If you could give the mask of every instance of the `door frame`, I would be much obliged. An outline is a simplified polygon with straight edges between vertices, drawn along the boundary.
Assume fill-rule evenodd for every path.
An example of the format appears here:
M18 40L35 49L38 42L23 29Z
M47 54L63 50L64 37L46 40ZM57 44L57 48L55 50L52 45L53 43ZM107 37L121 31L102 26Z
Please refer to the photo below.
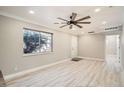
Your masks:
M109 34L105 35L105 42L104 40L105 44L104 47L105 45L105 51L104 49L105 53L105 63L106 61L106 37L109 36L118 35L119 37L119 62L117 63L121 63L121 35L119 34Z
M70 52L71 58L79 56L78 55L78 36L76 36L72 35L71 38L71 45ZM76 53L75 55L72 54L73 52L72 53L73 47L72 43L75 38L76 40L76 45L77 43L76 47L76 51L75 49Z

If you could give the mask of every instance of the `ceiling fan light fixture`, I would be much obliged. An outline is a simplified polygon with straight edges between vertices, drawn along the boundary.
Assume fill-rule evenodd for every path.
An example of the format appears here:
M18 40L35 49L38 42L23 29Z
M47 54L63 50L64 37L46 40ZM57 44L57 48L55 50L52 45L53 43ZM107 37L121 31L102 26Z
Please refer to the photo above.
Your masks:
M70 29L73 30L77 30L74 28Z

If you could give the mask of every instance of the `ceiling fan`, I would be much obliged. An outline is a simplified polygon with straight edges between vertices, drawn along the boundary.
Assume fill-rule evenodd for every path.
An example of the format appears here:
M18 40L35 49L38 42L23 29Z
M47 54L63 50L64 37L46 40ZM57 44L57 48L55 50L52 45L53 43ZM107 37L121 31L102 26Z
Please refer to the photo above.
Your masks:
M65 24L61 26L58 28L62 28L69 25L69 28L72 29L73 25L74 25L80 28L82 28L84 27L79 24L90 24L92 22L80 22L82 21L90 18L92 17L88 16L75 20L77 15L77 13L72 13L71 17L70 15L70 20L68 20L58 17L57 19L64 21L64 22L59 23L57 22L53 24Z

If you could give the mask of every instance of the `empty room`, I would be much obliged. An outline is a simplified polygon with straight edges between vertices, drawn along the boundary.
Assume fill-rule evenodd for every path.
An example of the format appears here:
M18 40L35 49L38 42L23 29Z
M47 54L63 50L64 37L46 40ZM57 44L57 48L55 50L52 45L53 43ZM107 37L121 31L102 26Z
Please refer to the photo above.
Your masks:
M123 33L124 27L124 6L0 6L0 86L3 87L123 87L124 85L124 32Z

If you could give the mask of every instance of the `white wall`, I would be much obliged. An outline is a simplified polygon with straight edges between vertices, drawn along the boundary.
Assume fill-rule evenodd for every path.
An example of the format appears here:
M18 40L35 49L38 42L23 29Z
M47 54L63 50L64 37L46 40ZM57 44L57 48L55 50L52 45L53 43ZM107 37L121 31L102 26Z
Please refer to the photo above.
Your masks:
M3 74L6 75L12 74L15 73L29 69L33 68L47 64L53 63L57 61L65 59L70 57L70 53L71 41L70 39L71 35L62 32L56 31L52 31L41 26L31 24L21 21L6 17L2 16L0 16L0 70L2 70ZM24 57L23 54L23 27L26 27L34 29L43 31L52 32L54 34L53 37L53 53L41 55L31 56Z
M79 51L79 56L86 57L97 58L104 59L105 57L105 35L103 34L99 35L101 34L95 34L89 35L91 34L87 35L83 35L79 37L79 48L78 53Z

